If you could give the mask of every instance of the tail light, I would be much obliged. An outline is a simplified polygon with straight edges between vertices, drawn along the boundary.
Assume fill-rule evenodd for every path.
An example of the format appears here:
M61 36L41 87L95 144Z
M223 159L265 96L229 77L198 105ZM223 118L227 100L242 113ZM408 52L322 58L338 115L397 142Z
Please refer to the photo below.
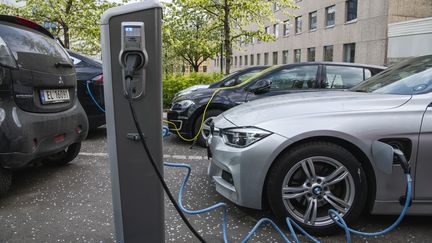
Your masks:
M91 81L92 81L96 84L103 84L103 74L101 74L91 79Z

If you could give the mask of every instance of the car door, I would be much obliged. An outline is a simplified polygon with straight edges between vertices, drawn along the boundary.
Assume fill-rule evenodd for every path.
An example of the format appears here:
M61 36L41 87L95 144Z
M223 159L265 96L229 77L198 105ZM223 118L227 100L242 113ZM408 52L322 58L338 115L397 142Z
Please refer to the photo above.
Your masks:
M324 74L324 78L321 84L321 88L326 89L334 89L339 90L348 89L354 86L363 81L367 78L371 76L371 73L369 69L366 70L362 67L341 66L333 65L325 65L323 68Z
M432 191L430 187L432 184L432 126L432 100L431 103L427 108L423 116L422 124L419 137L419 145L417 159L417 163L415 173L415 196L416 200L432 200Z
M299 92L311 91L319 88L320 65L296 65L294 66L290 66L276 70L260 79L256 80L255 84L260 80L264 80L263 79L271 81L271 86L268 92L260 93L248 92L246 97L246 101L250 101L266 97L290 93ZM253 89L254 85L250 85L249 89Z

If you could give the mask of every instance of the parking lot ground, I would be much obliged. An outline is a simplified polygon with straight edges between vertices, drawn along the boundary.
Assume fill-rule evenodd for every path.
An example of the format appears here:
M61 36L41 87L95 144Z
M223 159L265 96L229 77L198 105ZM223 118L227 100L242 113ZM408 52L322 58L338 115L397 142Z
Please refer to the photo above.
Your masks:
M62 167L44 166L37 166L16 172L11 190L8 195L0 199L0 242L111 242L115 241L111 199L109 160L108 162L106 131L102 128L93 133L83 144L81 154L70 165ZM247 234L261 217L271 217L269 210L264 212L238 207L217 194L211 181L206 174L208 163L205 150L198 147L191 149L189 144L182 143L176 137L172 136L164 140L164 153L165 161L192 164L193 171L184 196L184 205L191 209L199 209L220 202L228 203L228 232L230 242L240 242ZM369 238L356 238L354 242L432 242L432 218L410 216L394 231L384 236ZM217 210L211 213L188 217L192 223L208 242L222 242L221 231L222 210ZM196 242L166 197L165 202L166 242ZM365 215L353 226L358 229L369 231L380 230L395 221L396 216L375 216ZM182 169L165 168L165 179L176 196L185 173ZM251 242L283 242L271 227L265 226L259 230ZM344 236L340 234L335 236L320 238L323 242L344 242Z

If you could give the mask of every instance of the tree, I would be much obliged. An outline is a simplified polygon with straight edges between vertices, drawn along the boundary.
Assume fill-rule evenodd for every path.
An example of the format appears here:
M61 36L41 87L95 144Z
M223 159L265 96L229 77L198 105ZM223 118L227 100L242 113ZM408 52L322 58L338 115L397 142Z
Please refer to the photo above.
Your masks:
M288 11L297 7L292 0L206 0L182 0L188 7L194 9L199 12L203 11L210 17L214 29L222 28L223 32L223 41L225 49L225 58L226 62L225 69L227 75L230 71L231 63L232 62L233 44L253 38L263 41L268 41L274 38L271 34L265 33L265 24L282 22L277 19L273 10L274 6L278 6L285 15L290 15ZM195 13L190 12L191 16ZM254 27L251 25L257 25Z
M26 6L19 8L0 4L0 9L1 13L20 16L36 22L43 26L48 28L51 32L61 40L65 47L84 53L91 55L95 55L100 54L100 18L104 11L117 5L106 0L26 0Z
M209 58L211 58L215 56L219 49L220 39L220 30L218 30L212 22L213 21L206 12L183 4L183 0L175 0L171 3L166 5L163 32L164 47L171 49L174 53L182 58L197 72L201 64Z

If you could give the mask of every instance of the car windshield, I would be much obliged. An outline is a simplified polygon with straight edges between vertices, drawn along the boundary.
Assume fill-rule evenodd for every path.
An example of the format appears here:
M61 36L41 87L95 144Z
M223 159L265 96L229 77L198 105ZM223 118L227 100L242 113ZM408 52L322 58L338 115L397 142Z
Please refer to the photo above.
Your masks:
M390 67L381 73L352 88L351 91L360 92L367 92L387 94L414 95L428 93L432 91L432 55L409 59L401 62Z
M255 74L241 83L241 84L238 85L243 86L248 84L252 81L269 72L275 69L280 67L280 65L274 65Z
M69 62L68 56L64 50L59 46L55 40L34 31L28 30L25 28L17 28L7 25L2 24L0 27L0 35L4 40L7 44L11 51L14 57L19 63L21 58L37 58L36 54L39 55L48 56L54 58L58 61L65 61Z

